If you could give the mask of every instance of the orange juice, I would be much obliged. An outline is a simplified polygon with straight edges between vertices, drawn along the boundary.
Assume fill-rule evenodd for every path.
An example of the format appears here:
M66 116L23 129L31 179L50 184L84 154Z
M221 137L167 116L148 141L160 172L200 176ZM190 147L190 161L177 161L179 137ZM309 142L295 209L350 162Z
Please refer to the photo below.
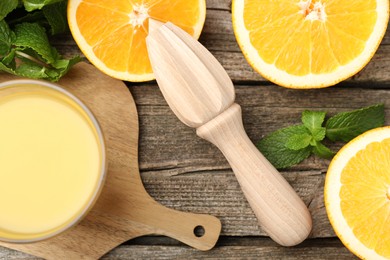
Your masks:
M90 111L77 99L62 89L51 84L38 81L19 80L0 84L0 236L0 240L15 242L26 242L38 240L52 236L68 228L78 221L91 207L98 195L105 175L104 156L104 144L100 128Z

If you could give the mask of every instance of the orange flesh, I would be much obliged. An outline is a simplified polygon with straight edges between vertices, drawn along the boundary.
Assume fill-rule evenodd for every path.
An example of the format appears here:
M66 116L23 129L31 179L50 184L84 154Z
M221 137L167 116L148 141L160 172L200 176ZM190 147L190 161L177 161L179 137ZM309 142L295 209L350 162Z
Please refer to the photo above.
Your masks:
M120 72L128 72L132 74L141 74L152 73L152 69L148 57L145 39L147 35L148 25L148 18L150 17L163 22L169 21L179 26L191 34L194 34L193 27L198 22L200 13L199 6L199 0L174 1L176 2L161 0L134 0L130 1L116 0L84 0L79 5L76 14L77 24L81 33L84 37L87 43L91 46L94 53L106 66L113 70Z
M244 14L244 23L248 31L251 43L265 63L273 64L279 69L285 71L291 75L302 76L309 74L321 74L334 72L340 65L347 64L363 52L366 42L371 34L377 21L376 0L344 0L342 6L338 0L306 1L309 5L306 9L300 6L301 2L296 0L292 1L287 0L275 1L267 1L245 3ZM323 7L326 16L322 18L320 13L314 6L320 3ZM319 15L321 19L308 20L311 13Z
M360 151L348 162L341 175L341 181L342 185L340 190L341 210L344 217L356 237L367 247L375 250L378 254L388 258L390 257L390 237L389 233L390 227L390 201L389 197L390 177L390 139L386 139L381 142L370 143L366 148Z

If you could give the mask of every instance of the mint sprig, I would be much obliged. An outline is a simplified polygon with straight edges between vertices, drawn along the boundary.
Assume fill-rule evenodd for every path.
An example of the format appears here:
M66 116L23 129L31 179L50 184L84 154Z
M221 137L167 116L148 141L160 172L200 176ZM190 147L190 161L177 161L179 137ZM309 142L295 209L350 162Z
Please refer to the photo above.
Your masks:
M67 31L68 29L66 17L66 0L3 0L0 4L0 70L9 73L20 76L38 79L46 79L52 81L57 81L75 64L82 59L78 56L69 59L64 59L50 43L47 34L47 30L53 35Z
M330 159L334 156L335 152L324 145L323 141L327 139L331 141L343 141L347 142L368 130L378 127L383 126L385 118L383 103L348 112L339 113L325 121L326 111L313 111L307 110L303 111L301 119L302 124L292 126L280 129L269 134L258 142L257 147L274 166L279 169L286 168L299 163L313 154L321 158Z

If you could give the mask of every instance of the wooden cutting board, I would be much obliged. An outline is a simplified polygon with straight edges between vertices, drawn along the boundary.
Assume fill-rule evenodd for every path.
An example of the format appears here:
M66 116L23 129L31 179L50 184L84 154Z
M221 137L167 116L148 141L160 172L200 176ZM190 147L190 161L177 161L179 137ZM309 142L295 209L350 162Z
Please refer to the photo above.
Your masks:
M138 119L135 103L129 91L124 83L103 74L91 65L84 63L79 63L58 83L77 96L92 110L102 127L106 140L108 164L108 172L106 182L98 201L91 211L81 223L69 230L55 237L44 241L26 244L17 244L0 242L0 245L48 259L96 259L127 240L140 236L151 234L157 234L169 236L200 250L209 250L215 245L221 230L221 222L213 216L181 212L167 208L159 204L150 197L144 188L139 172L138 163ZM203 227L205 231L202 237L195 236L194 229L199 226ZM0 82L16 78L10 75L0 74Z

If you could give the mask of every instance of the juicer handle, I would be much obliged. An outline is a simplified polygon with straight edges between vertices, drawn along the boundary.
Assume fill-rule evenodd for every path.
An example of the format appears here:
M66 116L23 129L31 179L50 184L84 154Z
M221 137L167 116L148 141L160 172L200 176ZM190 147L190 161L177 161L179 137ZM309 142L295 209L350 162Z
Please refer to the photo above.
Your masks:
M259 151L249 139L244 129L241 116L241 109L238 104L234 104L215 118L203 125L197 128L197 135L209 141L218 147L222 152L230 164L245 195L261 226L274 241L284 246L292 246L298 244L308 237L312 227L312 222L310 214L305 204L285 179Z

